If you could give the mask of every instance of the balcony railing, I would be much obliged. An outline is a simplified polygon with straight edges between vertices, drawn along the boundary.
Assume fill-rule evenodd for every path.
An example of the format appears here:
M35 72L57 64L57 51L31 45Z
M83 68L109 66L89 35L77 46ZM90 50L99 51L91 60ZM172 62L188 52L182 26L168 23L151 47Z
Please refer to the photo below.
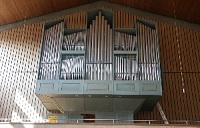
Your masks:
M85 122L86 123L85 121L89 121L96 124L101 123L101 124L106 123L117 124L121 123L126 124L158 124L164 124L165 121L163 120L130 120L114 119L57 119L53 121L51 119L51 122L58 123L71 123L80 124ZM4 118L0 118L0 124L3 123L50 123L50 120L48 119L36 120L38 119L18 119ZM169 124L173 124L190 125L200 125L200 121L194 120L168 120Z

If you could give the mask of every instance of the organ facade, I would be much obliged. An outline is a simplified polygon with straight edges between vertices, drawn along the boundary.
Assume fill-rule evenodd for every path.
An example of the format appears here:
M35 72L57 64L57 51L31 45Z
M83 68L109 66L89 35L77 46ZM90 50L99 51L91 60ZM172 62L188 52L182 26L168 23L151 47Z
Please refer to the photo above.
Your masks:
M158 100L162 95L162 85L158 39L157 28L156 24L150 21L138 18L133 22L135 27L125 28L114 28L113 12L105 9L95 9L97 10L88 11L86 16L87 20L85 28L78 27L74 28L76 24L67 27L65 19L58 19L44 24L41 48L40 61L36 93L48 110L58 110L65 115L71 116L85 114L93 114L99 118L109 118L111 113L113 118L124 118L128 120L133 119L133 114L137 112L141 107L145 110L150 110L154 107ZM67 19L73 23L83 20L80 15L75 18Z

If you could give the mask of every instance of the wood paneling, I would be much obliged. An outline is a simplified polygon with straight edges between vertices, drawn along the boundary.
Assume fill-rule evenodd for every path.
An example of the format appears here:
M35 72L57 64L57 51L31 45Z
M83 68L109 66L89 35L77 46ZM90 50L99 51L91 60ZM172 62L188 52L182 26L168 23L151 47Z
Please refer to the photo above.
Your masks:
M114 20L115 18L114 23L114 28L134 28L135 18L136 17L132 14L127 13L122 11L117 10L113 10L114 12Z
M64 16L65 22L65 26L66 28L75 29L85 29L86 27L87 16L87 12L85 11L81 11L83 12L74 13L70 15Z
M40 42L42 33L42 29L43 23L37 23L30 25L21 27L0 33L0 89L0 118L6 118L16 120L26 119L30 119L31 121L38 120L42 118L46 118L47 113L46 109L42 103L35 94L35 83L37 76L37 66L39 58L38 56L40 47Z
M61 0L12 0L1 0L0 3L1 6L0 11L0 25L3 25L27 19L44 15L50 13L58 11L75 7L93 2L97 1L99 0L69 0L65 1ZM200 1L196 0L166 0L164 1L156 0L108 0L104 0L102 1L107 1L116 4L118 4L133 8L166 16L170 17L174 17L178 19L190 22L199 24L200 22L200 15L199 11Z
M200 100L199 102L200 97L199 93L200 89L200 78L199 80L200 73L199 71L200 61L199 57L200 53L199 49L200 45L199 40L200 35L200 31L194 30L188 28L184 28L180 26L173 24L169 24L157 21L158 26L159 44L160 48L161 64L162 68L163 82L164 86L163 95L160 100L161 106L168 120L200 120L199 112L200 110ZM136 114L134 119L154 119L156 120L160 118L161 120L161 116L156 112L156 106L152 111L146 112L140 111ZM185 91L184 93L183 88Z
M166 1L154 0L147 0L149 1L143 0L109 0L109 2L110 2L126 6L133 8L139 9L145 11L154 13L170 17L175 17L179 19L195 23L200 23L198 18L200 14L197 14L196 11L199 11L200 1L193 0L189 1L183 0L170 0ZM175 9L175 13L174 11Z

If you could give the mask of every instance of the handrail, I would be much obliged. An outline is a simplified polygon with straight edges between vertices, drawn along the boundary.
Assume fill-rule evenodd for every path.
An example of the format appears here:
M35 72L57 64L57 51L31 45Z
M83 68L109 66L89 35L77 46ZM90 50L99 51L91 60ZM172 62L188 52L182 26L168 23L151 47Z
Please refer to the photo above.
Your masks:
M58 120L54 120L57 121L59 123L82 123L84 121L96 121L93 123L97 123L99 122L104 123L104 122L109 122L114 124L121 123L125 123L132 124L136 123L140 122L138 123L153 124L151 123L156 124L164 124L164 120L129 120L113 119L56 119ZM36 119L21 119L17 120L16 118L16 120L9 118L0 118L0 124L3 123L49 123L49 120L47 119L38 120ZM200 125L200 121L190 120L168 120L169 124L186 124L184 125L195 124ZM103 122L102 122L100 121L105 121Z

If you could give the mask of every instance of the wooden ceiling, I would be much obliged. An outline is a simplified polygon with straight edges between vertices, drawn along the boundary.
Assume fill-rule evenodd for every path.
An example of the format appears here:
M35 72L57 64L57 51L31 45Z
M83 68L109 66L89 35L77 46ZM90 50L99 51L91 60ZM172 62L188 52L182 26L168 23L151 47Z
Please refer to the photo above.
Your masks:
M97 1L99 0L0 0L0 25L4 25L20 21L31 18L40 16L54 12L75 7L93 2ZM105 0L103 1L107 1L111 3L122 5L133 8L165 16L170 17L175 17L178 19L186 21L193 23L200 24L200 0Z

